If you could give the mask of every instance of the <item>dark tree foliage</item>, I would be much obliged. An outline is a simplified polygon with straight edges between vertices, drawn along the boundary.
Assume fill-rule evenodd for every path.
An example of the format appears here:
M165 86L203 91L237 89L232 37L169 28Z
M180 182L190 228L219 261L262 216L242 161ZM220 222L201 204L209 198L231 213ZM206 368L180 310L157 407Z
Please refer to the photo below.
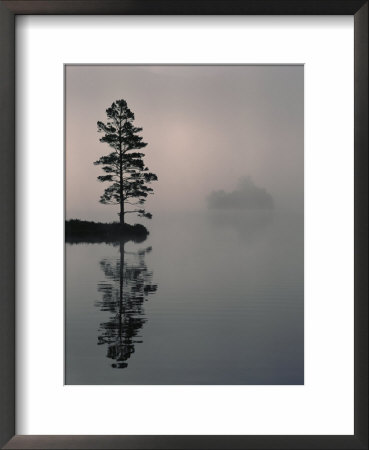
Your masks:
M111 153L103 156L93 164L100 165L106 174L98 177L100 181L109 183L100 199L100 203L107 204L120 205L120 223L124 224L125 215L129 213L136 213L141 217L151 218L153 216L142 207L148 195L153 193L153 189L148 185L153 181L157 181L157 176L146 167L143 160L145 154L139 151L147 145L139 134L143 129L134 126L134 114L128 107L124 99L114 101L106 111L107 119L106 123L97 122L98 129L103 135L99 142L106 143L113 149Z

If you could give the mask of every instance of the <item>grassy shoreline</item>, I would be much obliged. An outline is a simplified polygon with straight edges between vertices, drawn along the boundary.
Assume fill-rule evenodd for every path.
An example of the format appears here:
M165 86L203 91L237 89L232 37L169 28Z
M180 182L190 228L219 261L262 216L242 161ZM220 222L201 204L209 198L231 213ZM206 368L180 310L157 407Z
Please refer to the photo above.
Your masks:
M127 224L121 225L117 222L107 223L79 220L80 219L72 219L65 222L65 239L67 243L90 242L90 243L107 242L113 242L122 241L126 242L131 240L135 242L141 242L145 240L150 232L142 225L138 224L133 225Z

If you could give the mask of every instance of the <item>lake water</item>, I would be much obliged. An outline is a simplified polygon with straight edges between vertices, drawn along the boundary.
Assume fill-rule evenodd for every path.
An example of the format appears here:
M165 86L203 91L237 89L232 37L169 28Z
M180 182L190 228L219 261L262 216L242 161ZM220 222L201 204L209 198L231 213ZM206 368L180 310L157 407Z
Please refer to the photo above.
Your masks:
M192 213L177 215L156 215L153 220L145 223L151 233L143 243L109 244L66 244L66 384L250 384L255 385L304 384L304 313L303 216L276 210L241 213L223 212Z

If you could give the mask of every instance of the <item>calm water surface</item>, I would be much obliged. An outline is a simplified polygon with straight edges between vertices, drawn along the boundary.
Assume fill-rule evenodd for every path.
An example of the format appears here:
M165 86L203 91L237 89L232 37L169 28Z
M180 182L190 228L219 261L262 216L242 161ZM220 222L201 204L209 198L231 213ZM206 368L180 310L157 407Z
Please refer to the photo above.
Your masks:
M148 239L142 243L90 244L66 244L66 384L304 384L303 268L303 216L276 211L268 212L257 211L244 213L216 212L156 216L147 225L150 231Z

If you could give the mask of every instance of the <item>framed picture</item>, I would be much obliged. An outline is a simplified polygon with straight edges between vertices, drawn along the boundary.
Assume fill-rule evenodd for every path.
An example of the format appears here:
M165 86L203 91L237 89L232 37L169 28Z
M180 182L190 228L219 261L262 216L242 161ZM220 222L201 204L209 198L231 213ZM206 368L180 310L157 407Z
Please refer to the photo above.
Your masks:
M120 1L1 1L1 70L2 233L1 366L1 446L9 448L368 448L367 432L368 228L368 94L368 3L363 1L282 2L252 2L151 4Z

